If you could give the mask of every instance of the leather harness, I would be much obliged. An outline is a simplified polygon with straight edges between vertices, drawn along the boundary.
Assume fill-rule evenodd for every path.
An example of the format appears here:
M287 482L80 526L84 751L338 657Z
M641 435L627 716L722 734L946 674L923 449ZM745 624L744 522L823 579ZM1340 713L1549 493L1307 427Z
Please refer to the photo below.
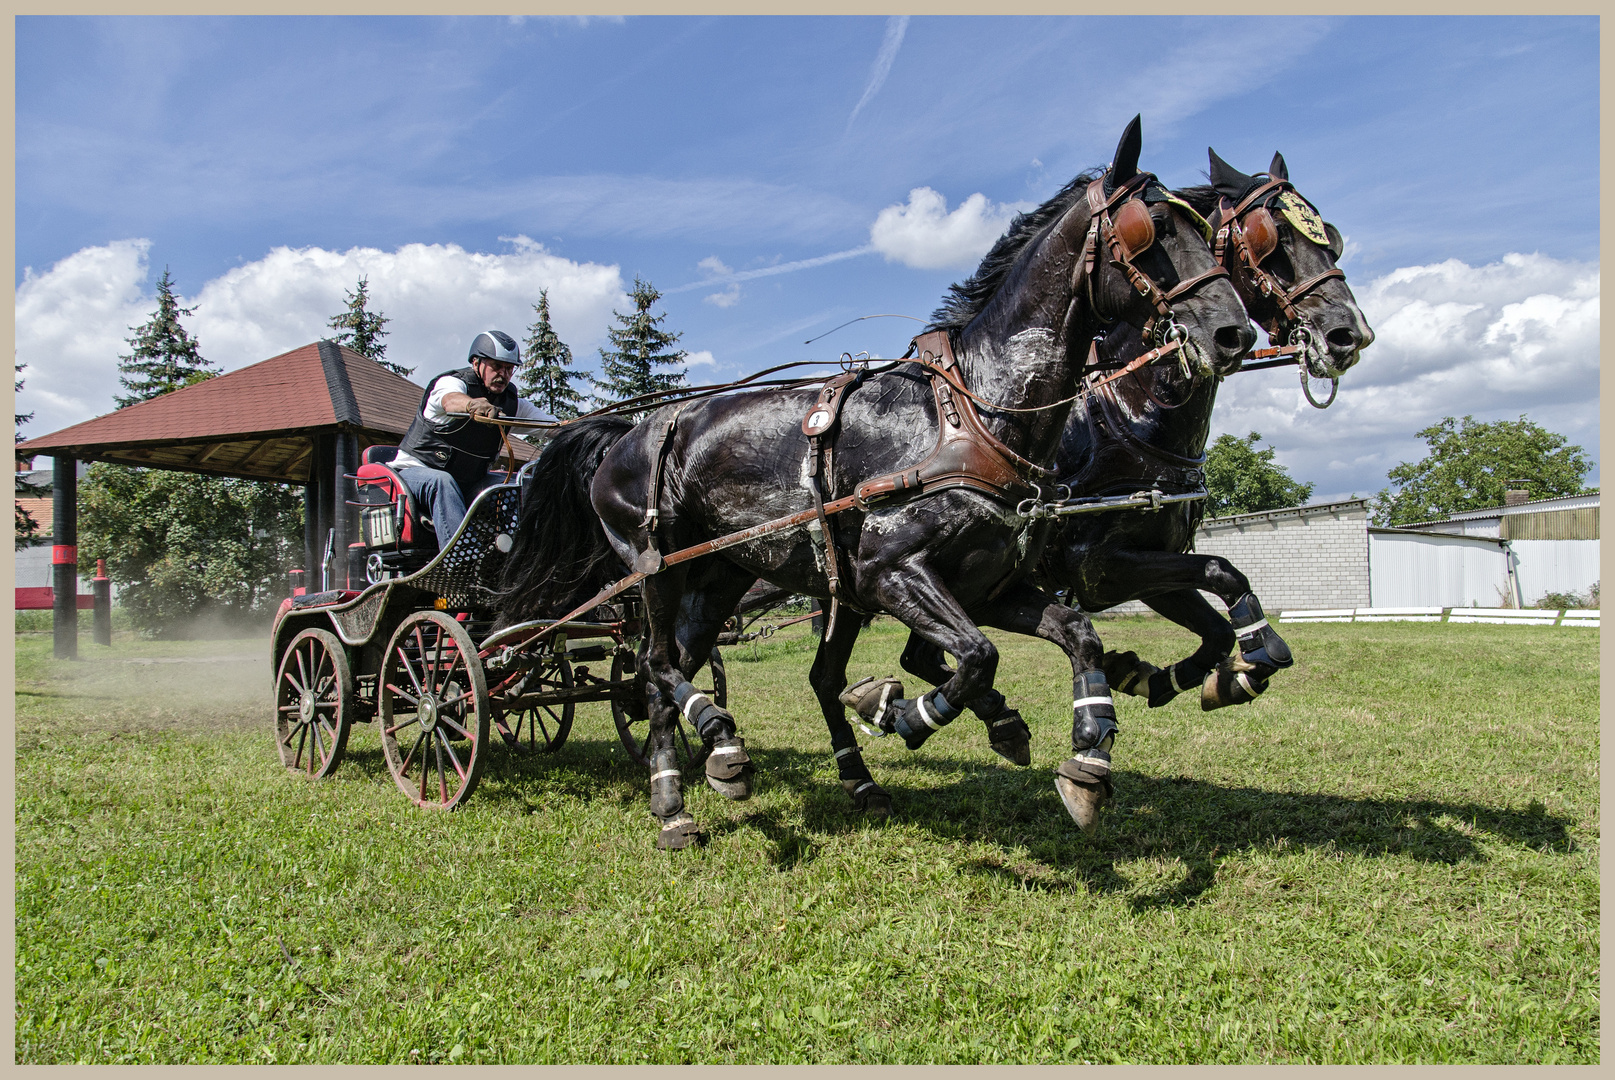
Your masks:
M1252 244L1245 218L1258 212L1269 217L1262 227L1271 230L1274 226L1264 205L1269 198L1283 190L1296 191L1288 180L1272 179L1254 189L1236 204L1226 197L1222 198L1219 208L1213 213L1213 226L1216 230L1213 253L1220 266L1226 263L1230 244L1258 289L1277 304L1280 314L1263 327L1275 341L1279 338L1280 320L1292 328L1303 320L1295 304L1325 281L1346 277L1341 269L1334 267L1288 288L1259 266L1268 253L1258 253Z

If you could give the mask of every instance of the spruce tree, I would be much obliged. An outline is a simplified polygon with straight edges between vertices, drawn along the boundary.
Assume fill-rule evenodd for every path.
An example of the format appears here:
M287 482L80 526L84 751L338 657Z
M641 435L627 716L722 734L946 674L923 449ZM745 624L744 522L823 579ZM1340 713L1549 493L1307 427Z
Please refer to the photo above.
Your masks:
M15 545L18 549L38 543L39 524L22 504L14 500ZM28 481L25 474L18 472L16 476L16 497L40 497L51 492L48 486L35 484ZM31 421L33 413L24 414L14 414L16 428L15 441L19 443L25 439L20 427ZM23 389L25 382L19 375L26 365L15 364L16 377L14 381L14 389L19 392Z
M647 394L669 391L685 385L685 369L679 366L687 354L683 350L669 351L682 335L660 328L666 313L652 316L650 308L662 296L652 285L636 276L631 296L635 310L628 314L613 312L619 324L608 331L612 349L600 349L603 379L596 384L608 395L595 397L603 404ZM670 373L658 373L657 368L677 368Z
M368 310L368 277L361 276L354 291L346 291L347 309L328 320L328 327L338 332L331 338L336 344L346 347L402 376L408 376L414 369L385 360L386 346L381 340L388 333L384 328L389 319L381 313Z
M539 303L533 306L538 318L529 328L529 333L524 345L526 360L517 377L517 383L524 396L558 419L571 419L580 415L579 405L585 397L571 386L574 380L587 377L580 372L570 370L573 358L570 348L559 339L551 324L547 290L541 290Z
M125 339L133 348L131 354L119 356L120 384L130 393L113 397L120 409L219 375L216 365L200 356L198 341L188 334L179 320L194 314L194 309L180 308L173 291L173 281L166 267L158 286L158 306L147 323L131 329L135 336Z

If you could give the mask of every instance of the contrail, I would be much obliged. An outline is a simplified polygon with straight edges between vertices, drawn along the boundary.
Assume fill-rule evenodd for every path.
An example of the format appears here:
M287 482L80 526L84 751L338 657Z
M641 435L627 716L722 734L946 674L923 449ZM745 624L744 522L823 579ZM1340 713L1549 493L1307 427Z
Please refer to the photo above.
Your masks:
M847 124L847 132L860 112L882 87L892 67L906 31L910 16L904 15L888 17L883 43L871 71L870 79L862 96L850 115Z
M737 272L679 286L666 290L664 296L697 289L717 286L816 267L872 253L877 249L872 244L861 247L798 261L753 270Z

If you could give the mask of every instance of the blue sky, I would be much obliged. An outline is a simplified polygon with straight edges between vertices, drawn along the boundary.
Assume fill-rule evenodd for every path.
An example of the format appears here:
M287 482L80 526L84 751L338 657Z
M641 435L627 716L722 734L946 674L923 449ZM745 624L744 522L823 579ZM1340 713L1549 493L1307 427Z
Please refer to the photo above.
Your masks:
M1588 18L1223 19L1133 18L124 19L27 17L17 24L17 345L39 434L111 409L120 339L150 311L155 277L171 268L205 353L231 369L315 339L360 272L393 322L389 356L429 374L456 364L485 322L523 335L539 287L550 288L559 330L587 366L636 274L655 282L700 382L851 349L895 356L917 324L873 319L804 347L803 340L859 315L888 311L925 318L1016 209L1040 202L1081 169L1106 162L1128 117L1143 113L1144 165L1177 186L1202 180L1208 146L1248 173L1284 152L1293 181L1348 236L1347 275L1381 337L1342 383L1340 404L1323 413L1304 406L1291 371L1237 375L1221 393L1216 431L1259 430L1320 497L1377 491L1389 466L1420 454L1412 432L1449 414L1535 418L1597 453L1598 21Z

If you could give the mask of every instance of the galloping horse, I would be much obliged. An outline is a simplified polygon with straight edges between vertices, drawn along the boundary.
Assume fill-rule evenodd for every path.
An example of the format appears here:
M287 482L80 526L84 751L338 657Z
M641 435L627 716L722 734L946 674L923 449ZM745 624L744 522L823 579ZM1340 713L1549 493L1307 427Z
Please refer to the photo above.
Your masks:
M1132 653L1107 652L1103 666L1112 685L1159 707L1190 687L1199 686L1204 710L1248 702L1265 689L1269 676L1293 663L1288 646L1266 622L1246 576L1222 557L1186 554L1205 509L1202 501L1176 503L1152 512L1116 511L1066 517L1046 549L1036 580L1052 590L1068 591L1085 611L1098 611L1136 598L1202 638L1194 654L1161 670ZM1375 338L1335 263L1342 250L1341 236L1290 185L1284 158L1276 153L1266 176L1242 174L1209 150L1211 184L1173 192L1208 218L1220 237L1216 248L1248 311L1274 342L1298 346L1309 373L1319 379L1339 377ZM1057 457L1059 475L1075 497L1103 497L1157 489L1178 495L1203 487L1205 450L1219 379L1174 366L1143 368L1082 398L1072 410ZM933 684L950 676L939 649L912 635L900 662L905 669ZM1107 333L1098 351L1109 367L1127 361L1147 348L1136 328L1123 324ZM1216 612L1200 591L1219 596L1233 621Z
M1021 580L1040 557L1049 529L1015 510L1047 480L1091 341L1099 328L1123 319L1147 328L1148 337L1222 371L1234 370L1256 339L1237 296L1211 254L1201 219L1136 167L1141 140L1136 116L1124 133L1108 170L1080 175L1043 206L1017 219L953 302L964 317L954 332L917 339L915 360L823 391L747 393L667 406L632 429L616 423L570 425L543 452L558 483L533 487L510 561L512 595L533 609L578 597L611 559L644 572L645 631L639 662L650 717L651 811L661 823L658 847L684 848L701 834L685 809L672 741L679 711L713 748L705 766L708 785L736 800L750 795L753 768L733 719L690 684L739 599L757 578L858 611L889 613L959 660L958 671L928 695L887 705L911 749L968 706L999 719L1003 739L1026 743L1027 729L992 688L998 654L976 623L1045 636L1071 657L1074 689L1073 752L1057 780L1074 819L1089 829L1108 791L1109 753L1116 729L1099 640L1086 617ZM833 617L811 677L831 734L843 783L858 806L885 813L890 799L868 773L838 697L859 619ZM701 544L823 505L825 512L803 526L772 532L690 562L663 563L662 552ZM585 492L603 530L577 525Z

